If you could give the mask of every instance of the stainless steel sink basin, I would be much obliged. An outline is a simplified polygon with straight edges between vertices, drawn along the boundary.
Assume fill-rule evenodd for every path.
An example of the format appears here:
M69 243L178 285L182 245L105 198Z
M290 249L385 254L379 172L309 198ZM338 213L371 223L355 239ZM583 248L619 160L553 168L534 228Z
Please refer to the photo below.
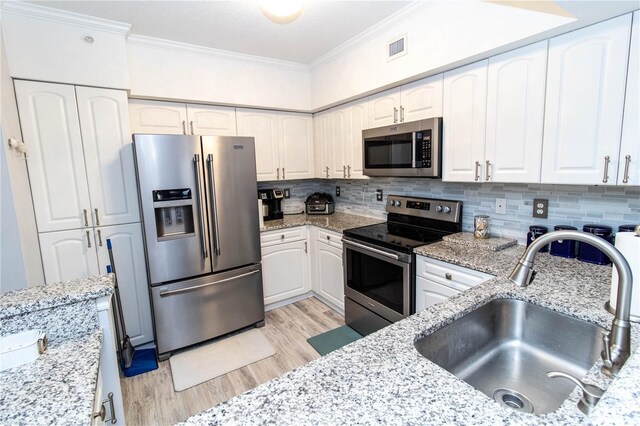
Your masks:
M502 405L522 411L540 414L556 411L576 385L567 380L547 378L546 372L554 370L561 371L581 379L598 359L603 346L601 336L602 327L522 301L507 299L498 299L488 303L438 330L416 341L415 346L419 353L487 395Z

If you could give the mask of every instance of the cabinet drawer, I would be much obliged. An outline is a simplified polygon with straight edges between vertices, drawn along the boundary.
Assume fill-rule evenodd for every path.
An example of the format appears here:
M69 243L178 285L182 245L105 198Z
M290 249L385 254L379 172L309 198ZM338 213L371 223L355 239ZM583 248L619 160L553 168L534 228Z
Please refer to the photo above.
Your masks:
M435 304L442 302L455 295L460 293L461 291L433 281L418 277L416 280L416 302L415 311L418 312L423 310Z
M477 285L494 277L492 275L440 261L421 256L416 256L416 274L417 276L457 288L468 288Z
M328 244L338 248L342 248L342 234L331 231L319 229L317 231L316 241L322 243Z
M302 226L300 227L283 229L279 230L264 232L260 235L261 246L266 247L276 245L282 243L297 241L306 239L307 235L306 227Z

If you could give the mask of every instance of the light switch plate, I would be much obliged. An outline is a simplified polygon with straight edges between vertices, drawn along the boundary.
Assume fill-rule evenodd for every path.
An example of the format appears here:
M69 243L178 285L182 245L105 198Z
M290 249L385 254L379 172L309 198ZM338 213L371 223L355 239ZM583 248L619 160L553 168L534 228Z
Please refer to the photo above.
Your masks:
M290 198L290 189L288 188L286 188L283 190L284 194L284 198L286 199Z
M341 196L341 191L340 186L336 186L335 193L335 194L337 197Z
M495 213L500 214L506 214L506 206L507 200L504 198L496 198L496 202Z
M533 202L533 217L536 218L547 218L548 216L548 199L534 199Z

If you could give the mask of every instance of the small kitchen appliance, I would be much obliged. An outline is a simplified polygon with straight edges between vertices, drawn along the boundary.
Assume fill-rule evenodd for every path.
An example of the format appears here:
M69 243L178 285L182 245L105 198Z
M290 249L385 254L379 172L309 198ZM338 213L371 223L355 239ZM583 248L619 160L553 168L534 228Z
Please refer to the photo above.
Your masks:
M612 263L608 256L598 249L587 243L579 243L579 249L578 260L589 263L601 265L608 265ZM583 232L587 232L599 237L612 244L612 227L606 225L592 224L583 225Z
M282 189L262 189L258 191L258 197L262 202L262 213L264 221L283 219L282 202L284 197L284 193Z
M393 195L389 195L386 206L387 222L345 230L343 240L344 287L345 293L345 323L363 335L372 333L415 312L415 261L414 248L439 241L446 235L460 232L462 220L462 202L458 201L421 198Z
M330 194L321 192L317 192L312 194L306 199L305 204L305 208L306 214L317 215L328 215L334 213L334 205L333 198Z
M533 225L529 227L529 231L527 234L527 247L537 238L547 233L548 231L548 227L544 226L537 225ZM549 251L548 245L543 246L538 252L540 253Z
M576 240L559 240L557 241L553 241L550 246L550 254L555 256L567 258L576 258ZM554 231L563 230L572 230L576 231L578 228L568 225L554 225Z

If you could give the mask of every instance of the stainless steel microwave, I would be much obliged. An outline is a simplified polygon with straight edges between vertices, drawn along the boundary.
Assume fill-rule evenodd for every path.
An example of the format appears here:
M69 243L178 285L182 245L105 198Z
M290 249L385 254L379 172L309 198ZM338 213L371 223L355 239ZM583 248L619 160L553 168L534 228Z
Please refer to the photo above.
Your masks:
M441 178L442 138L442 117L428 119L363 130L363 158L364 174L370 176L396 176Z

